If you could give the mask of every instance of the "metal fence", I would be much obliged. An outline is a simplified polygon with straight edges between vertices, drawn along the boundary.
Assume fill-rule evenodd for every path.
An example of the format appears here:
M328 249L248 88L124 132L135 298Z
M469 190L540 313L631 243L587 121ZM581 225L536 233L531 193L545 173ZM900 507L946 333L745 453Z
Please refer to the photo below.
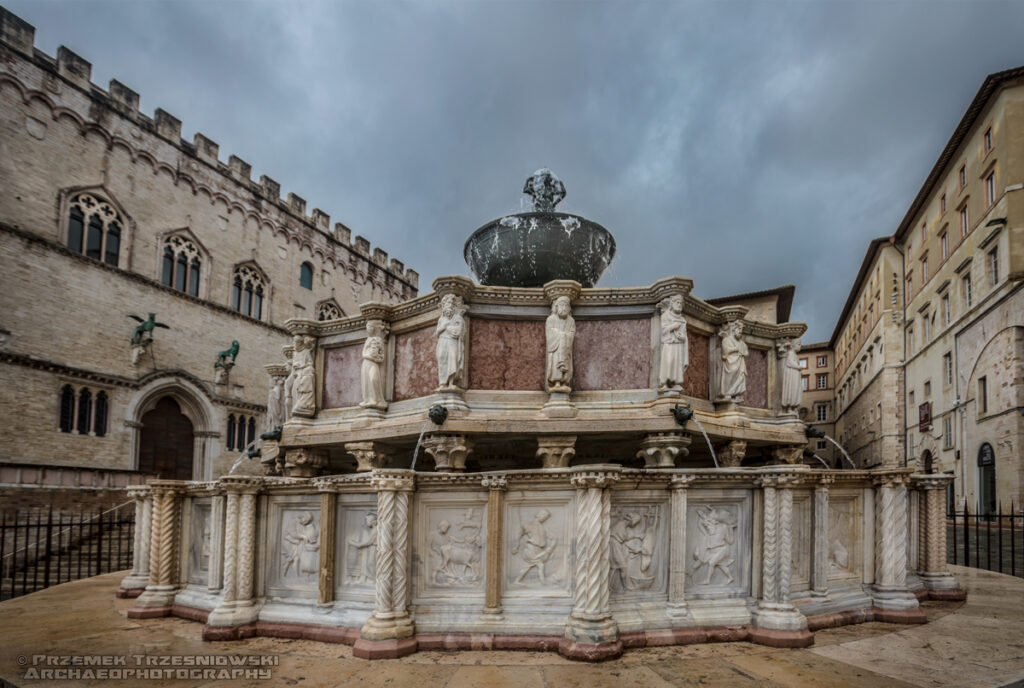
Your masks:
M1024 512L1018 512L1012 503L1008 512L1004 512L1001 507L994 511L984 510L972 513L966 508L960 512L954 511L947 514L947 557L949 563L984 569L1024 577Z
M127 502L110 509L90 511L71 511L52 506L6 510L0 516L0 600L21 596L57 584L119 570L131 567L134 541L134 502Z

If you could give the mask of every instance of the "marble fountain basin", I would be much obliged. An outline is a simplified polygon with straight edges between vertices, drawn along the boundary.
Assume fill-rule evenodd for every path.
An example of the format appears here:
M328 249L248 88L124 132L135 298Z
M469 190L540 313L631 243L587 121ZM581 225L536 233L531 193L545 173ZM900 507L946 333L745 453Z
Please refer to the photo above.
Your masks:
M464 245L464 258L481 285L524 287L540 287L551 280L560 279L576 280L585 288L593 287L615 256L616 245L612 234L598 223L576 215L557 212L529 212L505 216L483 225L470 236Z

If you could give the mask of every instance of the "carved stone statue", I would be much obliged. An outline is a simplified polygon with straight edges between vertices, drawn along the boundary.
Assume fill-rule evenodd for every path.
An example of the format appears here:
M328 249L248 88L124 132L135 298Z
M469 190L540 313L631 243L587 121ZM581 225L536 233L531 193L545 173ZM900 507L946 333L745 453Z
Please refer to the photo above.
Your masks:
M683 315L683 296L678 294L665 299L661 305L661 345L659 375L659 391L681 390L685 374L689 361L686 321Z
M464 345L466 329L464 315L466 307L460 295L448 293L441 299L441 313L436 327L437 343L436 350L439 385L441 389L461 388L463 384L464 352Z
M308 578L318 573L319 533L312 513L307 512L301 514L292 523L292 528L283 534L284 544L292 545L288 550L283 552L283 565L282 576L287 576L292 569L295 574Z
M732 523L728 512L714 507L698 507L698 535L693 557L697 561L690 573L694 576L702 567L706 567L703 585L709 585L716 571L721 571L726 578L726 584L731 584L735 581L731 568L734 563L732 548L735 539L734 532L736 525Z
M284 382L283 395L285 421L292 416L293 400L293 391L296 372L294 366L294 352L291 347L285 347L286 364L287 374Z
M360 405L364 407L382 409L388 407L385 399L384 386L385 374L384 369L386 346L384 337L386 330L385 324L380 320L369 320L366 325L368 334L362 350L361 383L362 396L363 400Z
M739 320L734 320L722 326L719 331L721 353L720 396L731 401L741 401L746 389L746 357L749 352L747 345L742 338L743 323Z
M563 182L547 168L541 168L525 181L523 192L533 198L534 210L538 212L553 212L555 208L566 196L566 190Z
M570 298L566 296L558 296L552 304L552 312L546 320L546 382L547 390L552 393L570 393L573 371L573 345L575 334L575 322L571 314Z
M294 373L292 414L300 416L310 416L314 414L316 409L315 398L315 372L313 360L313 351L316 345L314 337L298 335L293 338L294 353L292 359L292 364Z
M266 419L266 430L270 431L281 426L286 420L283 400L284 394L284 377L279 375L273 375L268 397Z
M541 583L545 583L548 574L546 567L558 544L557 540L549 535L544 524L550 517L550 512L546 509L541 509L535 515L533 520L521 526L510 551L512 555L519 555L525 566L516 579L514 583L522 583L531 570L536 569Z
M802 398L801 372L797 353L801 348L800 340L782 339L777 344L777 357L782 360L781 393L780 403L783 413L795 412L800 405Z
M628 511L612 524L610 531L610 555L611 569L610 584L614 591L628 591L649 589L653 585L655 578L650 571L654 548L655 526L645 522L645 517L636 511Z
M369 511L364 517L363 523L355 535L347 539L347 543L350 547L349 554L348 576L351 581L358 583L371 583L375 580L376 568L376 537L377 515L375 511Z

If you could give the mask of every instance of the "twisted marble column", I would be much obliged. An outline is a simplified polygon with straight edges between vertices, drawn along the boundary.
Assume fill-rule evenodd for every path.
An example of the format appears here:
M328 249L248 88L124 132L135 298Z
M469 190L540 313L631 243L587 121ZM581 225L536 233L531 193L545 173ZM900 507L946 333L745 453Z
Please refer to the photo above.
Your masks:
M966 594L948 570L947 557L945 499L945 490L952 481L952 476L930 474L913 476L912 485L918 492L922 505L921 514L923 535L921 542L923 566L919 574L932 599L955 600L965 599Z
M173 481L153 481L150 485L152 500L150 524L150 539L148 555L148 583L145 590L139 597L134 608L129 611L129 616L135 618L165 615L169 612L177 590L179 541L181 536L180 529L180 484ZM145 520L145 508L142 516Z
M900 623L922 623L926 620L919 607L917 599L907 587L908 498L907 488L908 476L906 472L893 472L876 477L875 518L875 583L872 595L876 620Z
M220 603L209 615L203 635L206 640L218 640L239 638L249 634L247 630L257 619L261 605L256 601L255 578L255 549L257 505L258 495L263 487L263 478L250 476L226 476L219 481L226 494L226 502L224 520L224 561L222 593Z
M576 502L575 582L574 603L560 647L560 653L574 658L599 659L617 656L623 652L617 625L610 615L610 520L611 500L610 487L618 478L618 471L591 469L579 469L570 479L577 491Z

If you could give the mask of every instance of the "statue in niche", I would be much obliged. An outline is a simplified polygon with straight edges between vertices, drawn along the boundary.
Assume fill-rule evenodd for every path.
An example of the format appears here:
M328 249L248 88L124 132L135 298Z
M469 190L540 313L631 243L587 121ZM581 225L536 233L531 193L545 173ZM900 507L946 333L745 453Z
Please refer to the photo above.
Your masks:
M720 571L726 578L725 584L730 585L735 581L731 568L734 563L732 550L735 539L734 532L737 526L732 521L731 515L726 510L713 507L698 507L696 511L699 519L697 524L698 534L693 556L696 563L690 572L694 577L702 567L706 569L702 585L710 585L716 571Z
M536 569L539 579L542 584L547 582L548 574L546 567L558 544L557 539L549 535L544 524L550 517L550 512L546 509L540 509L535 515L533 520L521 526L510 551L512 555L519 555L525 566L514 582L522 583L531 570Z
M266 420L266 430L271 431L283 425L285 418L285 414L282 401L284 396L284 382L285 378L279 375L272 376L272 381L268 396Z
M314 414L316 409L315 402L315 370L313 360L313 352L315 345L315 338L308 336L295 336L293 342L294 350L292 361L294 374L292 415L308 416Z
M573 371L572 351L575 334L575 322L571 314L570 300L568 296L558 296L552 304L552 311L546 321L546 386L549 393L570 393Z
M347 568L350 580L355 583L372 583L375 579L376 570L377 520L377 515L375 511L371 511L365 514L362 524L355 535L347 539L349 564Z
M314 515L309 512L304 512L292 521L290 530L286 530L283 535L283 541L291 547L286 551L282 553L283 561L283 567L282 576L288 576L290 571L296 575L308 578L318 573L319 532L314 522Z
M433 581L440 585L454 585L480 582L481 576L480 568L482 543L480 536L481 528L477 518L475 509L470 508L466 510L460 522L453 529L448 520L439 521L437 534L432 538L430 547L438 563L432 574Z
M719 331L721 353L720 396L731 401L741 401L746 389L746 357L749 352L747 345L742 339L743 323L739 320L734 320L722 326Z
M800 349L801 345L799 340L783 339L777 343L777 354L783 365L781 385L781 393L780 402L783 412L794 412L800 405L802 397L802 378L799 360L797 353Z
M681 391L685 373L689 363L686 321L683 315L683 295L676 294L662 301L661 306L661 345L659 375L659 391Z
M382 409L387 407L384 391L384 369L386 346L384 337L386 329L382 320L369 320L366 325L368 335L362 350L361 383L362 396L363 400L360 405L364 407Z
M611 588L617 592L649 589L653 585L655 577L650 574L656 529L656 507L645 516L636 511L628 511L615 521L610 530Z
M440 390L459 388L463 385L462 374L464 363L464 345L466 329L464 315L467 309L461 297L456 294L445 294L441 301L441 313L436 327L437 343L436 350L439 384Z
M287 420L291 418L293 405L293 390L295 378L295 371L293 363L294 352L289 347L285 350L287 374L284 381L283 396L284 406L283 411L284 419Z

